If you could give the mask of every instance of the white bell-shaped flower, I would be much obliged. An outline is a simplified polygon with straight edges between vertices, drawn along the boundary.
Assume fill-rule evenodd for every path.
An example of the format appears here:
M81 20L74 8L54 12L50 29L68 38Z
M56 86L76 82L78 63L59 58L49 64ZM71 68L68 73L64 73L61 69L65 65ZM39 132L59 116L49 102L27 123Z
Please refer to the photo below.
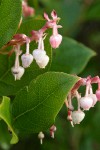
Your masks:
M22 62L22 66L25 68L29 67L33 61L33 56L30 54L23 54L21 57Z
M30 66L33 61L33 54L32 56L29 52L29 45L30 41L29 38L26 44L26 53L21 56L22 64L24 68L26 68Z
M19 66L18 68L12 67L11 69L13 76L14 74L15 80L20 80L23 75L25 71L23 67Z
M46 54L45 56L42 60L41 58L41 62L40 60L36 61L39 67L41 68L45 68L47 65L49 61L49 58Z
M97 98L95 94L89 94L88 97L92 98L93 102L92 107L94 107L94 106L97 102Z
M79 110L77 111L73 111L72 114L72 122L75 124L80 124L80 122L84 119L85 115L85 113L83 111Z
M20 80L23 75L25 71L24 68L19 65L19 56L21 53L20 49L20 45L17 45L14 50L15 50L16 57L15 61L15 65L11 68L11 71L13 75L15 78L15 80Z
M33 56L34 58L37 62L41 62L44 58L46 55L46 51L44 50L35 49L33 52Z
M80 98L80 105L82 109L83 107L83 110L88 110L92 107L93 103L93 99L91 97L87 96Z
M47 65L49 61L49 57L46 55L46 51L44 49L44 45L43 38L40 38L39 41L38 45L38 49L35 49L33 52L33 57L36 61L36 62L40 68L45 68Z

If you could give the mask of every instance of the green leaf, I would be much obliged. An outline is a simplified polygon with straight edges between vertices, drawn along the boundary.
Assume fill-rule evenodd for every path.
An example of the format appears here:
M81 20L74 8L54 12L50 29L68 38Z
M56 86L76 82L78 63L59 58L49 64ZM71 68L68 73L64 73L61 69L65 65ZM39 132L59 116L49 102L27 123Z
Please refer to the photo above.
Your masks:
M11 136L8 131L8 127L3 120L0 120L0 148L1 146L3 150L8 150L10 148L10 144Z
M78 77L62 73L49 72L42 75L41 75L31 82L29 86L22 89L17 95L13 102L12 108L12 112L14 120L13 124L15 128L17 128L18 129L20 133L24 133L25 134L38 132L42 130L43 131L49 128L54 122L57 115L61 108L68 93L79 79Z
M51 68L51 70L55 71L59 71L72 74L78 74L83 71L83 70L86 66L88 62L90 59L91 58L96 55L96 53L87 47L80 43L76 42L76 41L69 38L63 38L63 41L60 47L57 49L56 50L54 54L52 63Z
M0 10L0 48L9 41L11 40L12 36L16 33L18 26L21 16L21 12L22 4L21 0L16 0L18 1L12 0L3 0L1 1Z
M7 97L3 97L3 99L0 105L0 119L3 119L8 126L9 129L12 133L12 138L10 142L12 144L14 144L18 142L18 138L16 134L13 129L11 123L12 125L11 120L10 107L10 99Z
M15 95L19 90L25 86L29 85L30 81L37 77L39 75L47 71L50 67L51 62L51 58L52 52L51 47L49 43L49 34L51 33L48 33L48 37L45 40L45 49L50 59L49 63L45 69L40 69L36 63L35 60L33 62L29 68L25 69L25 73L21 79L20 81L14 81L14 78L11 72L11 68L14 64L15 58L14 53L13 55L9 57L6 55L0 55L0 86L0 94L1 96L5 95L6 96L11 95ZM32 19L23 23L18 33L23 33L27 35L30 35L31 30L38 30L44 25L45 21L41 20L36 20ZM37 44L34 42L32 42L30 46L30 48L31 54L33 50L37 48ZM21 47L21 49L25 51L25 47Z

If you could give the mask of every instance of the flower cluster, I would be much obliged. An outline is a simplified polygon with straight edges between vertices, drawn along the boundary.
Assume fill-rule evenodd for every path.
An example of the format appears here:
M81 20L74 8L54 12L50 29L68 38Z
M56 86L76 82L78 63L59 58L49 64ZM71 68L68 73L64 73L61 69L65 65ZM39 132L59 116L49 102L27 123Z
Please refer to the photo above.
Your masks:
M87 111L91 109L90 108L94 107L98 100L99 102L100 100L100 80L99 76L93 77L89 76L86 78L80 78L80 79L75 85L68 95L67 99L65 101L65 105L67 106L68 110L68 114L67 118L70 122L73 128L75 124L80 124L80 122L84 119L85 115L85 112L83 111ZM53 139L54 138L54 134L56 130L56 126L54 125L52 125L50 129L50 135ZM81 96L81 95L78 91L81 86L85 86L86 88L85 92L85 96ZM39 140L40 138L40 142L42 145L43 141L44 137L45 137L43 132L41 131L38 135ZM73 107L72 101L75 97L77 100L77 106L78 106L77 110L74 110L74 105ZM92 84L94 84L94 83L98 84L98 88L95 93L95 94L93 93Z
M94 107L98 100L99 102L100 100L100 78L97 76L93 78L90 76L86 78L84 78L79 80L78 82L74 87L69 94L67 98L67 100L65 100L65 103L68 109L68 115L67 119L70 121L72 126L74 126L74 124L80 124L80 122L84 119L85 115L84 111L86 111L90 110L90 108ZM78 90L80 86L86 86L85 96L81 96L81 95L78 91ZM74 110L74 105L73 107L72 100L74 98L78 99L77 100L78 107L77 110ZM98 89L96 90L96 94L93 94L92 85L93 83L97 83L98 85Z
M49 56L48 56L44 47L44 41L47 35L46 33L45 33L47 29L52 28L53 32L53 33L50 38L49 41L52 48L58 48L62 41L62 37L59 33L58 35L58 28L60 28L63 26L58 25L59 18L54 10L51 13L51 15L52 19L50 19L46 13L44 13L44 17L46 21L45 25L40 29L38 31L34 30L31 31L31 37L29 37L24 34L18 34L14 35L12 40L5 45L4 48L6 48L8 46L13 46L13 48L10 52L9 55L11 55L14 51L16 56L15 61L15 63L13 67L11 69L13 76L14 74L15 80L20 80L23 75L25 71L24 67L25 68L28 68L34 60L36 61L37 65L41 68L45 68L49 62ZM38 44L37 49L33 50L32 54L30 54L30 44L32 41L36 41ZM21 47L24 44L26 44L26 52L21 57L22 65L23 67L20 66L19 62L20 56L22 52ZM26 8L26 3L25 5L23 1L24 8L25 6Z

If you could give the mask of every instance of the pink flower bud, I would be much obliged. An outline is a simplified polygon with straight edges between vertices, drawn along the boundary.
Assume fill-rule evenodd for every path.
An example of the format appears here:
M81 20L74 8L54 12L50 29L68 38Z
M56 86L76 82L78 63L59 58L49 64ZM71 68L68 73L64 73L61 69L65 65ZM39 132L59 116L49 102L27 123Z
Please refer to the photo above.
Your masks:
M72 121L72 111L68 110L68 113L67 120Z
M91 97L87 96L80 98L80 105L82 109L83 107L83 110L88 110L92 107L93 103L93 99Z
M50 43L53 49L54 48L58 48L62 41L62 36L59 34L55 35L52 35L50 38Z
M73 116L69 115L67 116L67 120L72 121L72 117Z
M29 67L31 64L33 60L33 56L30 54L23 54L21 57L22 62L22 66L25 68Z
M72 114L72 120L74 124L80 124L80 122L84 119L85 115L86 114L82 111L80 110L78 111L73 111Z
M50 134L52 138L54 138L54 134L57 129L56 126L52 125L54 126L51 126L50 130Z
M100 90L96 90L96 96L98 100L99 102L100 100Z

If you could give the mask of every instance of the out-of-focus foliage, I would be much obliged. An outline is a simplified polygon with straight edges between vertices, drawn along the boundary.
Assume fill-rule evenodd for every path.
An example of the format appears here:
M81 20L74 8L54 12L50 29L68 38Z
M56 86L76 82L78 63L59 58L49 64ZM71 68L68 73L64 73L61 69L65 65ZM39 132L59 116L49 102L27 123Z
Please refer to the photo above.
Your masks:
M96 55L96 53L87 47L78 42L75 41L75 40L65 37L63 37L63 40L61 46L56 50L54 50L54 53L52 62L51 66L51 70L56 71L64 72L72 74L78 74L83 71L86 66L88 62L91 58L92 57Z

